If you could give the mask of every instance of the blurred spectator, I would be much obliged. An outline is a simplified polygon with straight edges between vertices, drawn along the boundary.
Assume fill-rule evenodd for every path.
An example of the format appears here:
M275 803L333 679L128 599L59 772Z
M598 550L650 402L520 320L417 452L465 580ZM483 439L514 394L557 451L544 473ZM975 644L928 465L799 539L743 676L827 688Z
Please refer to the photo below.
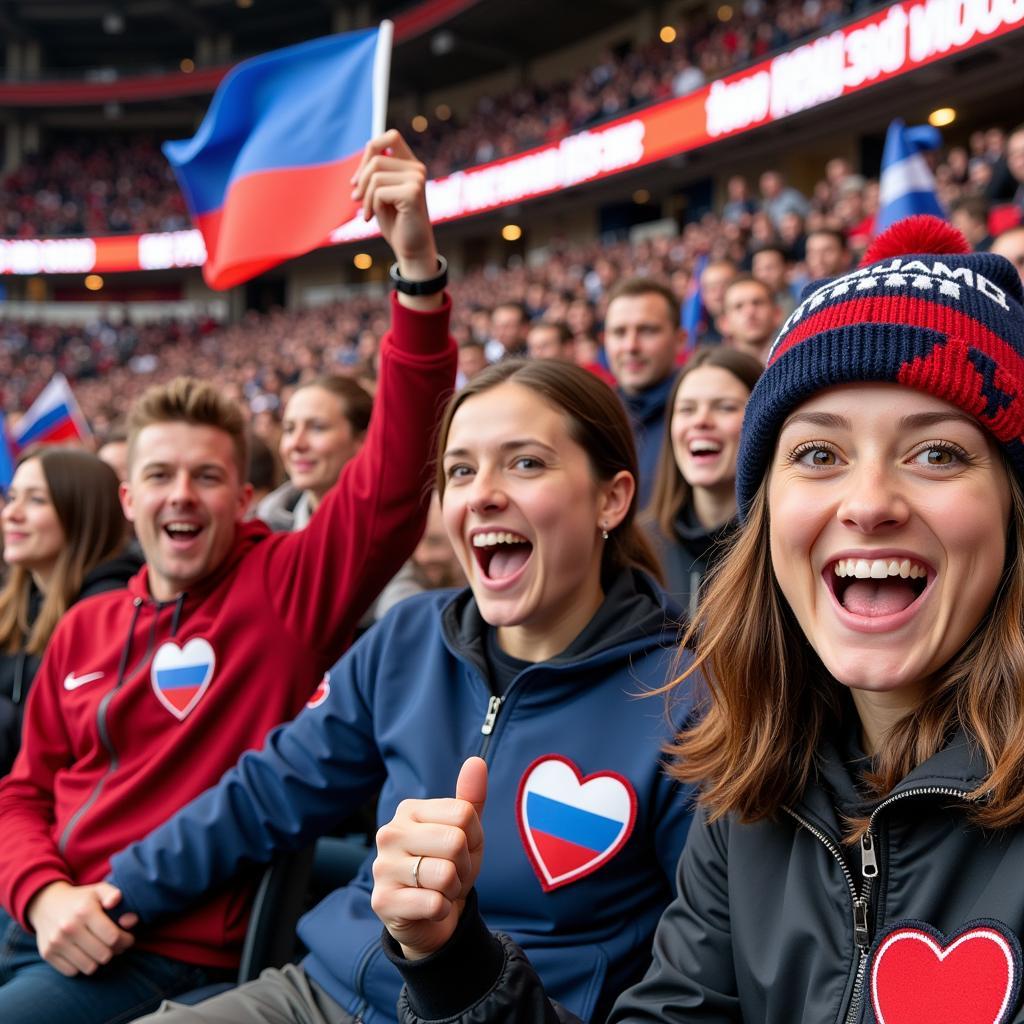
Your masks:
M458 352L458 378L455 386L461 387L489 365L485 352L485 346L480 342L473 340L468 340L459 345Z
M575 362L575 348L571 331L565 321L543 321L530 327L527 334L527 353L530 359L548 358L568 362Z
M740 175L734 175L727 181L727 200L722 208L721 218L724 222L735 224L743 228L749 227L751 217L757 210L757 204L750 195L749 187L745 178Z
M780 311L773 291L763 282L752 276L743 274L738 276L727 286L723 302L722 322L727 345L756 357L763 366L776 331L780 323Z
M997 236L990 246L990 251L1007 259L1014 264L1024 284L1024 225L1007 230Z
M246 477L252 489L252 497L250 503L249 518L255 517L259 503L280 485L282 470L272 448L257 434L250 431L248 442L248 465Z
M774 228L778 230L784 214L788 212L794 212L804 218L810 210L810 203L801 193L791 186L786 185L785 179L780 171L770 170L763 173L759 180L761 199L761 209L769 218Z
M506 358L522 356L526 354L526 334L528 319L522 302L502 302L494 307L491 317L491 336L485 344L485 353L489 362L496 362Z
M374 607L373 618L378 621L400 601L419 593L429 590L466 586L466 578L456 557L443 521L439 499L435 491L432 498L426 527L422 538L410 559L395 577L383 590Z
M118 480L113 470L97 457L79 449L45 447L20 459L1 514L4 555L9 574L0 595L0 775L7 775L19 748L24 707L43 652L59 620L70 606L88 596L123 587L141 566L141 559L124 552L127 528L118 497Z
M962 232L974 251L987 251L993 241L988 229L989 203L982 196L968 195L955 200L950 206L949 211L951 224Z
M728 260L719 259L709 262L700 276L700 289L703 306L707 314L707 319L701 334L696 340L698 345L715 344L722 342L722 335L719 323L723 310L723 301L726 288L738 273L736 265Z
M768 244L758 247L752 254L751 263L752 275L767 286L771 291L783 318L787 317L796 307L796 298L788 279L790 269L788 253L779 245Z
M722 346L696 349L677 379L668 406L669 410L648 517L648 530L664 570L667 591L690 619L695 613L703 581L727 550L727 542L738 526L735 487L736 463L745 404L763 369L760 361L744 352Z
M274 530L301 530L308 524L324 496L336 482L344 465L360 451L370 419L373 401L370 395L353 380L338 376L320 376L295 390L288 402L282 423L280 454L288 480L259 503L256 514Z
M113 469L120 484L128 479L128 470L127 465L128 455L127 430L123 427L118 427L107 433L106 439L97 451L98 457Z
M620 395L629 413L637 448L640 479L638 483L639 504L642 508L649 499L655 473L667 400L672 389L674 372L685 341L684 333L680 327L680 310L678 300L664 284L648 278L630 278L621 282L610 292L605 320L604 344L612 373L616 380Z
M805 260L809 280L816 280L838 276L850 269L850 253L845 234L836 228L822 227L810 232L806 240Z

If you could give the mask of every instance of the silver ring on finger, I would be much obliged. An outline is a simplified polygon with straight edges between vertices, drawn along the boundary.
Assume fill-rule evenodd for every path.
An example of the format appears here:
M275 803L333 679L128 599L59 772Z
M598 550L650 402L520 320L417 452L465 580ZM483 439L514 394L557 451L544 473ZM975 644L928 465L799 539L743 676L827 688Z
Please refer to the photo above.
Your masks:
M421 888L419 877L420 867L424 858L424 854L417 857L412 873L413 881L413 886L417 888Z

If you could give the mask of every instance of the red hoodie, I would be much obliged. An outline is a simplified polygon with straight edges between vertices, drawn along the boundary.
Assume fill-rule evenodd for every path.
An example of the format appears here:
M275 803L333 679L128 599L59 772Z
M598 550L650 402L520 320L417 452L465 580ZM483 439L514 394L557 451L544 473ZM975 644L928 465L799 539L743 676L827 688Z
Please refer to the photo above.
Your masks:
M270 728L297 713L346 646L363 612L411 553L423 528L435 426L442 401L454 379L455 349L447 333L449 303L438 312L420 313L392 303L392 330L382 343L379 387L364 447L347 465L305 530L273 534L258 520L240 525L230 554L212 575L174 601L161 604L150 597L145 568L122 590L100 595L74 606L62 619L47 649L28 702L22 748L10 775L0 783L0 902L27 929L26 908L39 889L57 880L83 885L104 879L111 855L144 835L218 780L245 750L259 746ZM191 911L138 936L137 947L193 963L228 967L236 965L252 898L252 875L216 892Z

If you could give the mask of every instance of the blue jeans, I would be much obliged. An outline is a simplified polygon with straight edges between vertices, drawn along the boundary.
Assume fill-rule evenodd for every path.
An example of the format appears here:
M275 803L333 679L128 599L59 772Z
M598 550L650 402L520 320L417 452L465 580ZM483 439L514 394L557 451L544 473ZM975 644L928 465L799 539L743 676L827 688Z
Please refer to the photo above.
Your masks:
M151 953L130 950L118 956L91 976L66 977L40 958L34 935L27 933L8 915L0 909L0 1021L4 1024L122 1024L156 1009L162 1000L212 982L225 980L227 972L188 964Z

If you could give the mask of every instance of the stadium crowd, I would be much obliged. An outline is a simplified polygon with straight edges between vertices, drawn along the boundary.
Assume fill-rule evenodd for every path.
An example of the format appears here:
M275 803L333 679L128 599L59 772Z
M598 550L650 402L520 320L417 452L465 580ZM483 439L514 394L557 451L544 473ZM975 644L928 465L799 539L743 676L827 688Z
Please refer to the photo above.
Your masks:
M620 279L643 275L665 281L680 300L692 292L694 270L702 256L770 281L782 311L790 311L804 282L835 270L807 257L807 236L832 231L847 263L863 250L871 236L878 203L878 182L856 173L847 160L836 158L827 162L820 179L806 196L787 184L780 172L766 171L754 185L738 174L729 180L723 203L674 231L636 243L608 238L585 245L552 245L546 252L469 272L451 285L454 302L452 328L468 368L485 365L475 346L493 344L511 316L520 335L513 346L525 347L527 322L564 321L572 333L576 361L589 366L601 360L601 332L609 289ZM83 327L4 320L0 326L0 398L9 413L24 410L56 370L71 379L82 408L100 438L123 421L132 400L148 385L187 372L218 376L231 396L239 398L260 432L273 439L280 415L294 385L324 371L354 377L372 389L377 349L387 325L387 307L379 294L371 292L310 310L250 313L238 324L224 328L208 318L141 325L109 320ZM971 134L968 147L954 146L935 156L936 189L952 220L977 249L990 244L992 210L1003 210L1012 222L1024 208L1024 133L994 127ZM716 336L717 298L712 293L704 327ZM497 312L504 302L522 307L523 313Z
M237 324L4 324L0 365L5 408L24 407L57 370L68 374L103 450L25 449L0 512L7 576L0 591L0 716L10 769L0 784L0 1019L41 1024L234 1024L633 1020L858 1020L869 991L875 1021L893 1007L925 1007L905 1019L968 1019L960 1003L1002 1024L1021 980L1024 730L1024 567L1024 226L999 233L987 192L1004 172L1011 178L1000 227L1017 217L1024 184L1024 130L990 130L937 158L936 181L958 231L932 217L900 222L873 239L880 189L836 157L807 196L776 170L729 180L723 206L651 237L559 246L449 280L427 217L424 169L395 131L370 141L354 183L395 256L394 291L304 311L250 314ZM260 865L322 837L373 799L377 840L355 875L305 914L297 928L306 956L234 987ZM995 943L999 985L937 984L889 948L914 937L937 955L954 943ZM255 442L281 455L288 481L254 479ZM671 694L663 714L637 693ZM804 299L804 284L833 279Z
M471 113L430 119L428 128L416 138L417 149L433 177L512 154L592 126L649 103L693 91L709 81L833 25L871 5L863 0L787 0L773 4L762 0L746 0L741 4L720 6L717 13L691 13L673 42L617 47L572 79L542 86L528 83L510 93L483 97ZM189 216L169 166L152 136L110 137L100 142L95 137L67 138L47 151L29 157L0 183L0 237L67 236L178 230L189 226Z

